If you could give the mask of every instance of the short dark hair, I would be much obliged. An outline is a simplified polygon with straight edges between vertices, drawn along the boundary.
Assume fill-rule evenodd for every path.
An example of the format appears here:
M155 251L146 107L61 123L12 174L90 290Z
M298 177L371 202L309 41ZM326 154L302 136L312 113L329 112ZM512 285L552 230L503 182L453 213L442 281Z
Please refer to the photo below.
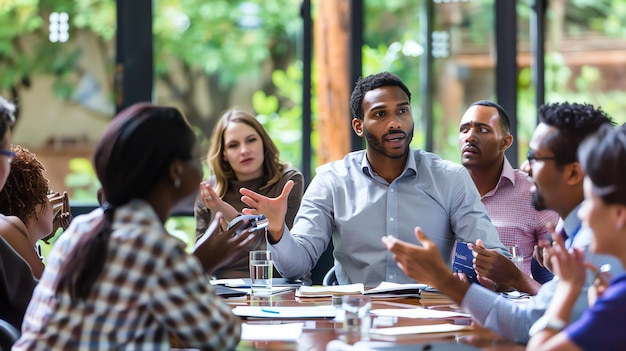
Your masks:
M626 179L623 174L626 172L626 123L616 128L611 127L608 123L601 126L597 132L583 141L578 151L578 156L586 175L590 179L593 184L594 193L601 198L604 203L609 204L619 204L626 205Z
M411 93L407 87L398 76L388 72L382 72L376 74L370 75L364 78L360 78L356 81L354 89L351 95L350 104L353 118L358 118L362 120L364 117L362 106L364 95L369 91L386 86L396 86L402 89L407 94L410 103L411 97Z
M16 111L15 105L7 101L7 100L0 96L0 142L4 141L4 137L5 137L7 129L13 125L15 121L15 109Z
M497 110L502 130L507 135L510 131L510 119L507 113L503 108L503 107L496 103L490 100L480 100L471 104L470 106L484 106L494 108Z
M604 124L614 125L613 119L599 108L594 108L594 105L583 103L584 104L563 102L564 103L554 103L541 106L538 111L538 118L539 122L558 129L558 133L549 139L547 147L551 150L556 158L557 165L562 166L569 163L578 161L577 152L580 145L585 138L594 133Z

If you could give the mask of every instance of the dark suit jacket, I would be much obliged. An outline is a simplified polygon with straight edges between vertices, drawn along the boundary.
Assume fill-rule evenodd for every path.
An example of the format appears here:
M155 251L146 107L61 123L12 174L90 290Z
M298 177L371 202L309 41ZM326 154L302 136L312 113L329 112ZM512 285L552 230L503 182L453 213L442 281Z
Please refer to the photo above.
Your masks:
M0 318L7 321L20 330L24 315L34 289L37 283L28 264L22 258L1 236L0 238Z

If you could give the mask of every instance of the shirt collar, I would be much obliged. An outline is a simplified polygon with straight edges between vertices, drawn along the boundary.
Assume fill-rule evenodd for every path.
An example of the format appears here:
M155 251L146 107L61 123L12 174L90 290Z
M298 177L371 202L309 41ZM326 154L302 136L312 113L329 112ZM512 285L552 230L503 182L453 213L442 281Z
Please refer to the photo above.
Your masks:
M484 195L481 197L483 198L491 196L496 193L500 185L504 179L508 179L511 184L515 187L515 173L513 168L508 160L505 155L504 159L503 166L499 180L495 187Z
M503 167L500 179L505 178L509 180L514 186L515 184L515 173L513 168L508 160L506 156L505 155L504 160Z
M407 160L404 170L399 178L406 175L408 170L412 170L412 173L414 176L417 172L417 166L416 157L418 157L419 153L417 153L413 150L409 149ZM373 178L376 174L373 170L367 158L367 153L365 150L362 154L361 167L363 173Z
M555 231L558 233L563 227L568 237L573 237L577 233L581 226L581 220L579 219L577 214L582 205L582 202L576 206L567 216L565 219L566 220L560 219L555 229Z

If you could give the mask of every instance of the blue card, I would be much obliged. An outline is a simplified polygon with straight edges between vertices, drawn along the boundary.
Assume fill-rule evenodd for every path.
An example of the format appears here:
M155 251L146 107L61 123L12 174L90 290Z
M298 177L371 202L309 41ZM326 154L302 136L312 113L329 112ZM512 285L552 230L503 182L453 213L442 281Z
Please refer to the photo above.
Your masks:
M467 277L470 283L478 283L477 275L473 267L473 259L472 250L468 247L467 243L457 241L455 245L453 262L452 267L452 271L455 272L464 273Z

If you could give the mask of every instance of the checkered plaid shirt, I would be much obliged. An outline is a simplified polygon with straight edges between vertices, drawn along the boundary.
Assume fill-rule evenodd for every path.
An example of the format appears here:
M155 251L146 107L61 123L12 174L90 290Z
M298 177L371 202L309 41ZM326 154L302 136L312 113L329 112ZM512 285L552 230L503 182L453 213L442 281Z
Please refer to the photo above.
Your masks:
M531 184L526 173L518 169L514 170L505 157L503 169L500 179L495 188L483 196L481 200L487 209L488 214L498 233L501 241L506 246L518 245L522 249L524 260L524 272L530 275L530 264L534 247L540 239L549 239L550 235L546 227L547 222L557 223L559 217L557 213L549 210L539 211L535 210L531 204L532 195L530 191Z
M215 295L208 278L197 259L185 253L185 244L167 233L153 209L145 202L136 200L116 210L105 266L86 300L72 300L66 290L54 291L59 274L59 268L70 253L80 237L92 227L103 212L99 209L88 215L75 218L72 224L55 245L42 278L34 293L22 326L22 335L14 349L19 350L126 349L156 350L169 349L171 336L187 346L205 349L222 350L234 349L240 340L240 319L231 313L231 308L219 297Z

